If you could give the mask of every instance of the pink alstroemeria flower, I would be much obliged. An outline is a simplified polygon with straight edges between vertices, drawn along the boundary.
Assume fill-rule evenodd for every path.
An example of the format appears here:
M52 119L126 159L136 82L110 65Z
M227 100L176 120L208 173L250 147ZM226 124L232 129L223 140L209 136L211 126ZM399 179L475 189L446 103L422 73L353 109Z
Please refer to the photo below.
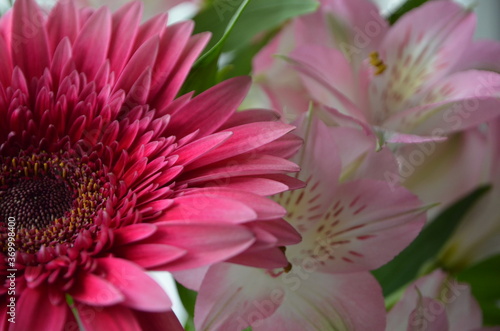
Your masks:
M466 284L458 282L440 270L437 270L432 273L419 279L407 288L401 300L392 308L388 314L386 331L465 331L498 330L497 328L493 329L486 328L482 329L482 315L481 310L477 302L471 294L470 286Z
M372 157L379 158L377 167L394 162L390 153L379 153L369 156L358 151L359 146L366 151L366 141L353 139L361 132L355 129L328 127L317 119L309 119L300 126L307 145L294 159L303 167L299 177L307 183L306 188L290 194L280 194L275 198L289 210L286 219L299 230L303 238L302 243L287 248L286 253L291 264L285 269L265 270L225 264L220 264L209 268L200 286L195 313L195 323L198 330L242 330L249 326L254 330L360 330L385 330L385 310L380 286L368 270L376 269L390 260L413 240L419 232L425 221L424 211L419 200L406 189L399 187L393 190L386 182L370 178L379 177L378 171L361 174L365 166L360 161L360 155L364 155L363 160L373 162ZM341 139L350 139L349 148L336 148ZM351 179L361 176L365 179ZM373 139L370 148L374 149Z
M471 127L499 115L500 75L493 72L474 70L474 65L482 65L482 59L477 58L467 50L475 45L472 38L475 27L475 14L452 1L432 1L406 14L391 28L379 14L375 5L366 0L323 0L319 12L298 19L292 27L294 31L293 49L288 55L289 62L300 72L301 81L310 98L332 108L331 115L340 122L349 121L377 134L382 142L413 143L431 140L441 140L444 135ZM295 90L294 99L299 96L300 87L289 82L285 85L272 80L280 80L279 75L269 69L269 62L261 58L256 61L256 74L266 67L274 75L259 79L275 104L287 98L283 95ZM285 48L276 41L268 47L275 50ZM481 43L486 53L493 47L489 44ZM463 63L463 54L471 61L468 65ZM285 110L294 107L285 104ZM269 48L262 53L269 54Z

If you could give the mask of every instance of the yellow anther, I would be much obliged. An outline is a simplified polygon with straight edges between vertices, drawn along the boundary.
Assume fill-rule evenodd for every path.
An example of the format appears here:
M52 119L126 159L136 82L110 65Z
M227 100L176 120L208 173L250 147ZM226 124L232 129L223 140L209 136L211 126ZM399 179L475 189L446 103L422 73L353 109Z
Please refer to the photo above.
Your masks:
M379 53L375 51L371 53L370 52L369 59L370 64L376 68L375 75L379 75L383 73L386 69L387 67L383 61L383 60L380 59L379 54Z

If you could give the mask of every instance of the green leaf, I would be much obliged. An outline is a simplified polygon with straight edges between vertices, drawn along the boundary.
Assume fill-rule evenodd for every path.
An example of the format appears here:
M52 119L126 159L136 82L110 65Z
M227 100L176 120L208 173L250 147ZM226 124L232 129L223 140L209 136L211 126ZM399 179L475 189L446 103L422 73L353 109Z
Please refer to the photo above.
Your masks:
M318 3L314 0L252 0L236 24L224 47L224 51L234 50L248 44L254 36L261 32L275 28L288 19L301 15L313 12L318 8ZM242 0L213 0L194 18L195 24L195 32L211 31L213 35L213 40L208 46L212 46L214 42L222 37L228 21L235 13Z
M252 63L253 59L261 49L267 45L281 30L281 26L280 28L275 29L268 32L260 39L245 46L235 51L234 55L231 61L220 71L218 76L220 81L234 77L239 76L245 75L249 75L252 73L253 69Z
M318 4L313 0L214 0L206 2L204 9L194 18L195 24L195 33L208 31L212 33L212 37L205 52L195 63L181 91L181 95L194 90L198 94L217 84L224 79L250 73L252 57L270 40L265 38L274 31L267 32L261 40L263 42L251 43L252 39L259 33L278 27L287 19L314 11ZM232 62L220 73L219 68L220 57L223 52L231 51L236 49L240 50L235 55Z
M388 19L388 20L391 24L393 24L402 16L413 9L422 5L428 1L430 0L407 0L404 4L400 6L397 10L392 13Z
M429 261L433 261L454 230L461 220L463 216L483 194L491 188L488 186L479 188L466 197L462 199L443 212L432 222L426 226L415 240L403 251L390 262L378 269L372 272L381 284L384 294L386 297L413 280L418 276L420 270L425 266L429 267Z
M472 289L472 293L479 303L483 312L483 320L486 325L500 325L500 307L498 304L500 301L500 255L496 255L459 273L456 278L460 281L470 283Z
M196 61L183 86L180 95L191 91L195 91L198 94L217 84L218 62L224 45L228 37L231 33L236 23L249 3L250 3L250 0L242 0L241 3L230 18L226 25L220 38L215 39L213 35L212 40L216 42Z
M179 283L176 283L178 292L182 303L188 314L188 319L184 327L186 331L195 331L194 320L193 321L194 316L194 312L197 295L197 292L188 289Z
M177 284L177 289L182 302L187 312L190 316L194 316L194 310L197 296L197 292L192 290L188 289L179 283L175 283Z

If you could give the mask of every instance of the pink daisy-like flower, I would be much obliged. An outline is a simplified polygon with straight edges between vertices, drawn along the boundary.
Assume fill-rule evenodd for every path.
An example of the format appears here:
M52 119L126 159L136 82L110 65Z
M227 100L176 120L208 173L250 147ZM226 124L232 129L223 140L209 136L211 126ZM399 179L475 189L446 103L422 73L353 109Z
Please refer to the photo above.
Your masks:
M13 9L0 19L0 181L1 273L4 283L0 290L0 330L59 330L76 328L78 322L87 330L155 330L160 325L169 330L182 328L171 312L169 298L144 270L185 270L224 261L269 268L284 266L288 263L280 247L299 241L299 235L282 218L287 211L266 197L301 184L285 174L299 170L295 163L285 160L299 148L300 140L288 134L294 127L275 121L273 112L257 110L236 113L236 109L245 96L250 82L246 77L229 80L193 98L191 94L175 99L190 68L208 40L208 34L191 36L192 21L166 27L166 15L159 15L140 26L141 5L136 1L111 14L107 8L77 10L71 1L59 2L47 17L32 0L17 0ZM67 300L78 314L79 321L72 315ZM7 307L13 301L15 309Z

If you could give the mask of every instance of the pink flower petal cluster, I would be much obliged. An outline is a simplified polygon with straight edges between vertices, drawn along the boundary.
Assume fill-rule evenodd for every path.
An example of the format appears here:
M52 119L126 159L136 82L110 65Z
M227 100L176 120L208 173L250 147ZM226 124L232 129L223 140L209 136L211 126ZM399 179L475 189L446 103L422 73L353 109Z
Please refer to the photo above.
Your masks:
M414 143L432 140L438 141L450 133L470 128L499 115L500 73L480 70L492 63L499 46L493 43L475 42L471 39L475 28L475 14L450 0L432 1L406 14L391 27L379 14L375 5L366 0L323 0L319 12L298 19L271 43L260 55L254 63L262 87L277 108L293 114L305 110L304 104L310 99L333 108L330 115L339 123L350 122L376 134L382 142ZM278 52L287 55L292 66L298 71L300 78L284 80L291 74L281 74L285 66L275 63L283 59L271 60L269 55Z

